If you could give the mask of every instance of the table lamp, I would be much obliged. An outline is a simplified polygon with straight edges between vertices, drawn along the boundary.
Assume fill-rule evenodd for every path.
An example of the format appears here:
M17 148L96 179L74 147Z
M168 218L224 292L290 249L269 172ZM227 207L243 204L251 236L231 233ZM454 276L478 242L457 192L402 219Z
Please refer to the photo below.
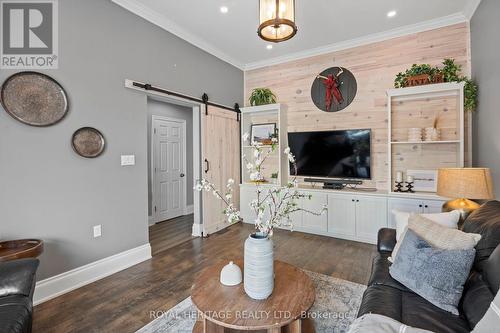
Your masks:
M481 205L468 199L477 199L485 200L494 198L491 174L489 168L443 168L438 170L438 184L437 195L449 198L459 198L446 202L443 206L443 211L460 210L462 222L473 211Z

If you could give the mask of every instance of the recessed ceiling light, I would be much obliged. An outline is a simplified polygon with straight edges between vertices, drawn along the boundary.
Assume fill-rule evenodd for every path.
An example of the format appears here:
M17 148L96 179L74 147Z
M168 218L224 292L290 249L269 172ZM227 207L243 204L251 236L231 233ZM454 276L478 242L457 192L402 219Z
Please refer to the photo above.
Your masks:
M391 10L393 11L389 11L387 14L387 17L391 18L396 16L397 14L398 13L394 10Z
M265 47L269 50L273 49L273 45L269 44Z
M220 8L220 12L224 14L227 13L228 13L228 7L226 6L221 6Z

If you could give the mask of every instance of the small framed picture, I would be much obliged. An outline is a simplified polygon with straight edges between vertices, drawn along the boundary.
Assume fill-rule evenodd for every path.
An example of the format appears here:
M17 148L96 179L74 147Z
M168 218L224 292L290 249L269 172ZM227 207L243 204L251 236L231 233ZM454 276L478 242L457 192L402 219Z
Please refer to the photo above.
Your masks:
M268 123L264 124L252 124L251 127L251 137L253 142L262 143L260 144L266 145L270 145L272 142L272 138L275 137L276 133L276 123Z
M419 192L437 192L437 180L438 170L407 170L407 176L413 177L414 185L413 190Z

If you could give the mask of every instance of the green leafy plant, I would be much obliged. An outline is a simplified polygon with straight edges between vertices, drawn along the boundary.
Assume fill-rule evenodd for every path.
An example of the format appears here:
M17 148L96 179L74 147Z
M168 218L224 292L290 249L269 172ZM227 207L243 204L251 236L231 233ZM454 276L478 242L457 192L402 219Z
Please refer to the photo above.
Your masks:
M252 92L249 99L251 106L256 106L263 105L272 104L276 103L277 99L274 93L268 88L255 88Z
M471 79L461 74L462 66L458 64L456 64L454 59L445 59L443 62L443 69L426 64L419 65L413 64L411 68L403 72L397 73L394 84L395 88L402 88L407 86L407 79L413 76L424 74L428 74L432 82L436 76L443 75L444 82L465 82L464 93L465 96L464 107L467 112L475 111L477 104L478 87Z
M420 64L422 65L413 64L411 68L403 72L398 73L395 80L395 88L402 88L407 86L407 79L411 77L424 74L428 74L432 81L436 75L441 73L439 69L428 64Z
M478 88L474 81L465 76L461 75L462 67L461 65L455 63L455 59L445 59L443 62L444 67L442 71L443 73L445 82L465 82L464 93L465 97L464 106L465 110L470 112L475 110L477 106L477 102Z

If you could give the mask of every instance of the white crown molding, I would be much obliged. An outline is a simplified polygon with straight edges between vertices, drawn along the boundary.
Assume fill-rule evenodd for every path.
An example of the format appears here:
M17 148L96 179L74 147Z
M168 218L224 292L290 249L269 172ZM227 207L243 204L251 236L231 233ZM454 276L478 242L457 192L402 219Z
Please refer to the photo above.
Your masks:
M472 18L475 12L479 6L481 2L481 0L469 0L464 10L464 14L466 18L470 21Z
M287 55L251 63L245 65L244 70L247 71L261 68L310 57L343 50L383 41L412 34L435 29L469 21L462 12L451 15L398 28L345 41L331 44L326 46L311 49L293 53Z
M137 0L110 0L118 5L135 14L169 32L210 54L238 68L243 70L244 64L238 61L212 45L198 38L164 16L157 13L145 6Z
M94 262L46 279L37 282L34 294L34 306L66 293L103 278L142 262L151 258L151 248L149 242L147 244L128 250L106 258Z

